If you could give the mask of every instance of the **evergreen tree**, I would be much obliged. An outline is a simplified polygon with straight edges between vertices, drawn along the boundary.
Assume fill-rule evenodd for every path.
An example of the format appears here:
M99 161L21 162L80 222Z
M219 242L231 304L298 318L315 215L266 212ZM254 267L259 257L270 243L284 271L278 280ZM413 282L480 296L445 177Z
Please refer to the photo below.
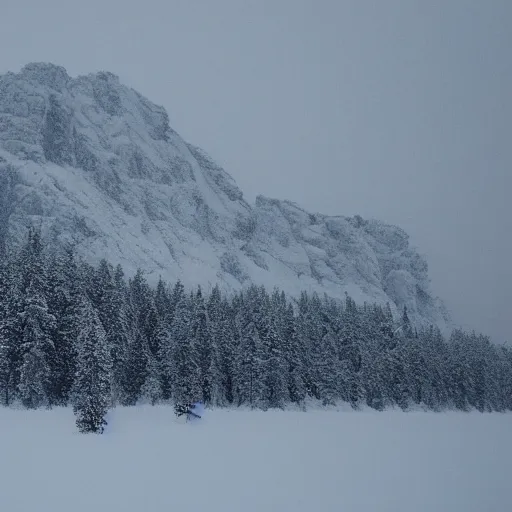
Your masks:
M20 372L20 381L18 386L21 400L26 407L33 408L50 405L50 393L51 377L50 362L55 348L51 336L55 323L55 318L49 313L46 301L42 292L42 283L39 275L34 274L28 288L24 302L24 309L21 315L23 324L22 345L22 362Z
M6 340L3 335L0 329L0 393L1 391L0 399L0 403L8 406L10 403L10 366L9 347Z
M512 410L512 350L504 346L499 346L497 350L499 361L498 381L499 391L499 398L502 410Z
M194 402L201 399L202 395L200 354L198 353L197 346L192 335L192 330L194 319L193 303L189 297L183 297L176 306L172 328L170 335L172 339L171 379L173 390L173 397L175 402L182 403Z
M172 331L173 318L168 314L163 321L159 322L159 329L157 334L158 338L158 344L160 353L158 358L159 364L160 386L163 400L168 400L172 397L173 380L175 376L175 366L173 362L173 356L174 346L171 333Z
M124 404L134 406L141 397L141 390L149 374L150 357L159 357L159 350L153 343L158 332L153 295L151 290L140 268L129 282L129 315L131 319L129 327L131 331L131 340L126 348L125 367L123 376Z
M54 356L50 362L51 377L50 394L50 401L55 404L67 405L76 370L76 353L75 353L80 303L83 292L78 275L78 270L72 250L67 250L62 253L55 254L49 267L49 281L52 285L49 291L48 307L49 311L56 319L51 336L55 347Z
M385 381L384 355L390 345L390 338L393 332L392 327L392 316L388 316L381 306L375 306L367 311L368 313L361 323L362 334L361 353L361 381L363 385L364 391L363 391L367 405L379 411L384 409L387 401L387 397Z
M253 285L240 297L237 314L236 323L237 336L239 340L237 347L234 377L236 398L239 405L248 404L252 407L260 407L266 405L264 389L264 356L264 349L261 336L263 317L261 289Z
M234 369L237 350L234 331L235 319L234 310L226 299L222 299L218 285L212 291L207 304L208 330L210 335L211 353L211 359L208 371L208 378L211 385L211 402L216 405L223 406L234 403Z
M171 302L168 290L166 285L162 279L160 278L157 285L155 296L155 305L158 317L160 320L164 320L171 311Z
M303 406L307 395L330 405L340 399L356 407L363 401L377 410L396 405L406 410L411 403L436 411L452 407L462 410L497 411L512 410L512 351L504 346L496 346L485 336L456 329L447 341L437 327L415 330L405 306L399 318L393 319L390 306L358 305L348 296L342 304L330 298L301 293L296 313L283 292L275 289L270 297L264 288L253 285L228 300L216 285L206 301L200 289L188 295L179 280L171 291L161 279L153 291L140 271L126 284L121 266L115 269L103 259L97 268L75 260L71 250L56 253L47 260L39 233L30 229L27 242L18 253L0 263L0 403L7 405L17 401L30 408L67 403L71 397L80 431L103 431L105 413L110 403L136 404L140 399L154 404L164 399L185 402L201 400L218 407L233 404L262 408L282 407L289 401Z
M141 396L144 401L148 401L152 405L154 405L162 399L162 391L159 366L156 360L153 356L149 355L148 370L146 379L141 389Z
M177 325L176 314L176 308L178 304L185 300L184 287L179 280L168 295L164 293L164 286L161 284L157 290L156 301L155 303L160 315L160 319L157 332L159 356L158 356L162 395L163 400L167 400L171 399L177 380L177 366L174 359L177 346L173 336L174 329Z
M23 298L21 292L20 275L17 271L17 266L7 261L0 268L0 382L1 400L4 405L10 405L17 397L22 355L22 345L23 327L21 315L23 306Z
M110 350L107 344L105 332L98 315L89 302L84 300L81 307L81 313L77 343L77 369L72 393L73 401L73 408L76 418L76 424L81 433L102 433L107 423L105 418L111 399L111 373L112 367Z
M124 396L123 394L124 405L135 405L141 396L142 387L148 378L149 372L150 355L146 340L140 331L136 331L133 338L127 348L126 360L123 375L123 386Z
M331 326L325 323L324 327L322 337L316 342L312 351L312 360L314 367L318 397L324 405L334 404L339 396L339 386L341 374L340 370L345 369L345 375L350 375L347 387L350 389L352 373L347 361L344 361L345 366L339 366L336 350L336 336Z
M467 371L467 350L465 344L465 333L459 329L455 329L450 336L449 349L449 368L448 389L449 395L454 405L457 409L465 411L469 410L468 398L470 385L470 376Z
M208 328L208 324L206 307L200 286L192 299L193 303L193 317L191 331L191 343L198 355L200 375L200 382L202 399L206 404L210 404L212 400L212 378L215 378L211 371L216 369L212 367L212 351L210 333Z
M286 308L283 319L282 334L284 358L287 367L285 373L287 381L288 394L289 398L292 403L301 404L304 402L306 395L306 390L304 382L305 366L304 358L305 356L305 347L301 344L301 340L297 332L297 326L294 315L293 307L290 303Z
M345 306L340 317L338 332L336 337L338 342L338 355L340 360L341 376L341 393L342 399L349 402L355 409L363 398L364 393L364 389L361 385L360 378L360 372L362 364L363 326L364 323L361 317L370 312L360 312L354 300L347 293L345 301ZM331 322L333 325L332 330L336 333L336 323Z
M122 268L119 264L114 271L113 284L108 300L110 305L109 320L106 331L107 344L111 350L112 368L112 397L114 403L126 403L129 391L126 386L128 382L125 373L127 370L128 348L132 344L133 340L132 336L133 332L130 328L130 323L128 319L129 310L128 305L128 296Z
M169 298L169 307L168 314L170 318L174 318L175 311L177 306L185 297L185 292L183 284L178 280L173 288Z
M228 372L223 355L223 346L226 340L224 338L224 325L222 311L221 293L219 287L215 286L211 293L206 306L207 320L207 329L209 334L210 346L210 357L207 365L206 378L209 385L209 397L210 403L219 406L223 406L227 404L228 400L228 388L227 386Z
M304 382L307 395L319 400L321 399L320 380L320 374L323 370L318 367L319 360L319 341L324 337L324 332L321 315L320 302L316 294L311 298L303 291L298 303L297 332L300 346L304 348Z
M286 381L286 365L282 350L282 342L275 325L275 320L271 315L269 310L267 318L268 322L263 331L261 339L263 347L264 367L263 366L265 390L264 391L264 402L267 407L274 408L282 408L289 399L287 392Z
M390 396L392 402L404 410L408 409L411 397L411 392L408 385L408 380L406 372L406 366L407 362L405 358L404 344L401 344L386 355L385 365L388 384L388 396Z

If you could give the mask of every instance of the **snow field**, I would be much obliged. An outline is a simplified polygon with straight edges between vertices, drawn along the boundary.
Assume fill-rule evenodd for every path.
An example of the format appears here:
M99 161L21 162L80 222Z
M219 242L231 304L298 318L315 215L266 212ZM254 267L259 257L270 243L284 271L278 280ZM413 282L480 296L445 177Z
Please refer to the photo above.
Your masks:
M105 435L85 435L77 433L71 408L36 411L0 409L0 512L91 512L216 511L377 512L506 512L512 510L512 414L346 411L342 410L284 411L208 410L202 420L188 424L177 420L170 406L141 406L132 408L118 408L110 412Z

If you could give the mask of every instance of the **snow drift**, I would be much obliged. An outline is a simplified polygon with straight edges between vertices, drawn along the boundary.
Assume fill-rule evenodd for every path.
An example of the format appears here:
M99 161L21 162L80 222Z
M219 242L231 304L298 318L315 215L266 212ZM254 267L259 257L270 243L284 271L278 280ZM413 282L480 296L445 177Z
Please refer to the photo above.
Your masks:
M278 411L208 410L202 420L187 425L176 422L171 407L149 407L119 408L111 412L106 433L102 436L77 434L71 409L21 411L0 408L0 452L2 456L0 467L0 510L12 512L48 511L59 512L88 512L92 510L133 512L166 510L224 512L294 511L349 512L504 512L511 509L510 477L512 473L511 414L452 413L350 412L331 410L306 412Z

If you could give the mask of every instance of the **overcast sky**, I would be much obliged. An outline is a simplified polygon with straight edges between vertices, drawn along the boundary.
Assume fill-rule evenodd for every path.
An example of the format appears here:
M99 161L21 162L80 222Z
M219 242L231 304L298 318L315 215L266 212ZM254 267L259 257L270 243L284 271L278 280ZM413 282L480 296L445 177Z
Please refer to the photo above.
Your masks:
M64 66L72 76L105 69L119 75L122 81L169 110L171 126L189 141L204 148L235 178L250 203L257 194L292 200L312 211L377 218L402 226L411 236L411 241L428 258L433 290L444 299L457 323L490 334L498 341L512 340L512 135L512 0L161 0L84 0L2 0L0 8L0 72L17 71L27 62L48 61Z

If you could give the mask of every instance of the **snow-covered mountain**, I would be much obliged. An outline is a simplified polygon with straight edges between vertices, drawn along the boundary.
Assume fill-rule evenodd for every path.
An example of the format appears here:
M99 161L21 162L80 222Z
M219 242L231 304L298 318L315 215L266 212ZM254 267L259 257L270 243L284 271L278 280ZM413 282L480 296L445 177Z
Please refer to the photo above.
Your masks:
M256 282L270 288L277 286L294 296L305 290L343 298L346 291L358 302L388 302L396 312L406 305L411 319L417 323L435 323L443 328L450 321L442 302L431 294L426 260L409 246L408 236L402 229L374 220L308 213L293 203L261 197L252 205L248 204L232 178L200 149L187 143L170 127L167 113L130 88L121 84L115 75L105 72L70 78L63 67L33 62L19 72L0 75L0 253L24 242L27 225L36 224L54 245L72 244L79 255L94 263L105 257L114 264L121 263L129 275L140 266L154 282L160 276L170 281L181 279L184 284L208 287L218 283L228 291Z

